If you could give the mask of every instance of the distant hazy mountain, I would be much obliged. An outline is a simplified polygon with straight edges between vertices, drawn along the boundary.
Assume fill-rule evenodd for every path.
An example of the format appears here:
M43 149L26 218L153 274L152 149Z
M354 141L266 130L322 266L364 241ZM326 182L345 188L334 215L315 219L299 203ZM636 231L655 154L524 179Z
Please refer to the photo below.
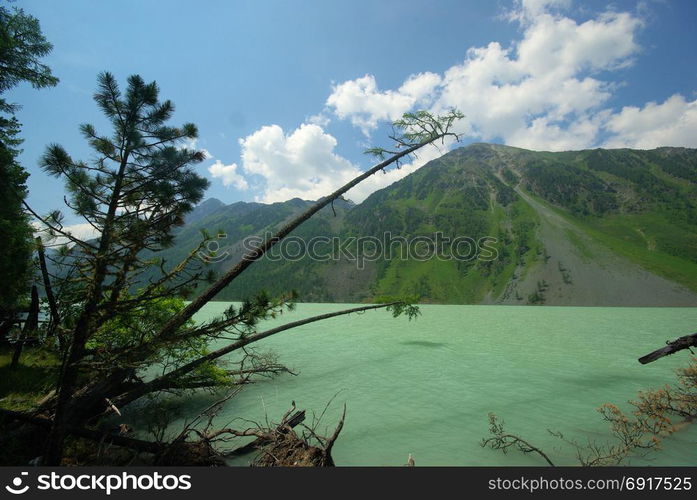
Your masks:
M375 193L358 206L343 200L321 211L292 234L306 241L319 241L316 247L328 255L330 237L345 245L344 251L334 252L338 260L288 259L277 261L266 259L252 266L220 296L221 300L239 299L261 288L276 293L295 288L303 301L363 301L379 295L419 294L423 301L447 303L486 303L571 305L697 305L697 149L663 148L649 151L601 149L559 153L537 152L497 145L475 144L450 152L390 186ZM175 246L165 253L168 261L183 257L200 240L200 230L225 233L218 255L229 256L212 266L221 271L234 264L243 252L242 238L272 231L313 202L296 199L278 204L242 203L226 205L216 199L203 202L190 215L178 233ZM393 240L387 258L372 260L373 248L365 242L362 267L352 260L355 248L347 244L354 237L369 237L383 241L387 232ZM416 247L420 256L438 250L439 258L402 258L401 239L420 242ZM467 247L464 236L487 247L471 260L464 260ZM461 242L459 249L438 243L439 237ZM299 249L289 244L289 254Z

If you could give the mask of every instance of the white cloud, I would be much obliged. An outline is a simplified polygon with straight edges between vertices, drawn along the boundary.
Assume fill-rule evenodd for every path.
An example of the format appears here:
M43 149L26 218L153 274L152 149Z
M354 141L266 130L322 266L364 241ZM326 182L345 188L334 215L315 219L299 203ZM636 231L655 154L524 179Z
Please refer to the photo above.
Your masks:
M240 190L245 190L249 188L248 184L244 177L237 172L238 167L236 163L225 165L206 149L198 149L198 138L191 139L187 138L180 142L178 149L183 149L198 150L204 153L206 159L211 160L215 160L215 162L207 168L212 177L220 179L225 187L232 185Z
M551 150L550 144L555 151L577 150L586 148L593 143L602 126L604 120L607 116L608 112L599 112L592 116L582 116L567 126L563 127L550 121L547 117L541 117L534 120L526 127L515 131L509 138L510 143L522 148L533 150Z
M509 13L509 17L513 20L517 20L534 19L535 17L555 9L568 9L571 5L571 0L518 0L516 3L516 7L513 11Z
M437 102L437 110L455 106L466 114L468 122L464 132L484 140L502 139L505 143L516 146L555 150L589 146L594 142L601 125L596 120L587 118L589 114L598 112L612 94L613 85L583 73L614 69L631 64L631 57L639 50L633 38L642 22L626 13L607 13L581 24L569 18L544 13L537 15L525 29L522 41L507 50L494 42L485 47L470 49L464 62L446 71L443 84L444 90Z
M68 233L75 238L85 241L89 241L99 237L100 232L94 228L90 223L82 223L80 224L76 224L64 226L62 230ZM34 236L41 236L44 244L54 246L67 244L70 246L72 245L71 241L68 237L62 236L57 236L54 238L49 238L46 232L46 226L42 223L38 221L33 221L32 224L34 227Z
M328 195L363 172L348 160L335 153L336 139L316 124L304 124L287 135L279 125L265 126L240 141L242 149L242 163L244 172L249 175L258 175L264 179L264 189L262 194L256 197L256 201L271 203L296 198L315 200ZM418 156L397 168L392 167L384 173L377 173L350 190L345 196L358 204L375 191L387 186L413 172L429 161L443 155L449 149L447 144L441 147L429 146L419 151Z
M600 72L617 70L632 64L640 49L636 41L636 34L644 23L632 13L607 11L587 21L580 23L560 13L571 6L570 0L522 0L508 18L520 23L523 30L520 40L505 48L498 42L468 49L463 62L447 69L442 76L429 72L409 77L399 89L379 91L374 77L370 75L336 85L326 103L340 119L348 119L365 133L377 127L379 122L393 120L417 105L438 113L455 106L467 116L460 122L458 132L485 141L499 140L515 146L554 150L591 146L598 141L598 135L603 129L602 119L610 116L602 107L612 95L617 84L597 78Z
M213 158L213 156L208 150L203 148L199 149L198 146L198 138L186 138L181 141L177 147L180 151L182 149L197 150L203 152L206 158L209 159Z
M333 92L326 101L326 105L334 110L335 114L341 119L349 118L353 124L361 129L365 135L369 135L370 131L376 128L379 121L393 121L399 118L405 112L428 99L440 82L440 76L428 72L410 76L398 90L379 91L373 75L368 75L333 86Z
M231 185L240 190L245 190L249 187L245 178L237 172L238 167L236 163L233 163L229 165L224 165L220 160L216 160L214 164L208 167L209 172L213 178L219 178L226 187Z
M309 116L306 121L307 123L317 125L323 128L327 127L331 121L331 118L324 113L326 112L322 112L317 114Z
M221 180L223 186L227 187L231 185L240 190L247 190L249 186L245 178L238 173L238 167L236 163L225 165L211 153L206 149L198 149L198 138L191 139L187 138L182 141L178 147L182 149L198 150L204 153L206 159L211 160L215 160L213 164L207 167L207 169L211 176Z
M295 197L315 199L325 196L361 172L358 167L336 153L336 139L323 129L330 123L330 114L350 122L367 136L382 123L394 121L407 111L423 108L439 114L455 106L466 115L454 131L469 137L486 141L501 141L510 145L539 150L571 150L598 146L647 148L665 145L697 146L697 100L690 102L680 95L674 95L660 104L650 102L642 107L628 106L619 111L607 108L607 103L622 83L610 80L610 74L631 65L641 50L635 37L643 25L642 19L633 13L608 10L580 23L568 16L571 0L519 0L507 17L521 27L520 38L506 47L497 42L467 50L461 63L452 66L440 74L425 72L411 75L395 89L380 89L374 76L370 74L334 85L321 113L309 117L306 123L288 134L276 125L263 127L239 142L242 147L242 169L246 175L257 175L264 179L264 190L256 199L267 202L281 201ZM420 151L420 158L384 174L378 173L352 189L347 196L358 203L375 191L413 172L445 151L429 148ZM245 181L236 165L225 166L216 161L222 179L225 171L230 177L229 183Z
M256 200L268 203L287 200L295 197L314 200L327 195L359 174L360 170L350 162L333 151L337 143L334 137L324 132L320 126L312 124L304 124L287 135L279 125L265 126L240 141L242 149L242 163L245 173L259 175L265 179L265 190Z
M624 107L619 113L613 115L608 121L606 126L607 130L614 134L606 143L604 147L627 147L643 149L648 149L663 146L674 146L697 147L697 99L690 102L680 95L674 95L660 104L649 102L642 108L631 106Z
M403 84L398 90L399 94L410 97L414 103L422 103L432 98L434 90L441 84L441 77L434 73L427 72L409 76Z
M77 224L66 226L62 229L66 232L70 233L74 237L86 241L97 238L101 234L91 224L87 223L80 223L82 224Z
M532 24L526 28L523 40L518 44L516 64L520 65L528 74L536 76L550 75L559 78L567 78L586 69L594 70L615 69L629 65L632 61L631 56L635 55L639 49L634 36L636 32L642 25L642 21L629 13L618 13L608 11L593 19L580 24L569 18L546 14L538 15Z

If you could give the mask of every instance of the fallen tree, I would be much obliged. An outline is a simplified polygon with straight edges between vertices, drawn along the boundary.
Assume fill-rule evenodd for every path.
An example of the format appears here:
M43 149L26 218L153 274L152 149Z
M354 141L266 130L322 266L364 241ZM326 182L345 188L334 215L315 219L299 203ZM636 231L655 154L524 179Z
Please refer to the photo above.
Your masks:
M135 438L127 435L131 430L124 425L105 431L82 427L66 426L67 434L99 444L100 448L104 446L116 446L149 456L152 463L159 465L198 465L217 466L224 465L224 458L244 455L262 450L262 455L253 462L256 466L283 465L310 466L332 466L331 449L343 426L343 417L331 438L320 438L322 446L311 445L307 437L298 435L293 429L305 421L305 410L296 411L294 405L282 418L279 424L266 428L261 427L238 430L227 428L211 430L212 416L204 429L197 429L193 423L186 426L180 434L170 442L153 441ZM49 418L32 416L11 410L0 409L0 420L19 421L48 431L53 423ZM228 442L231 437L239 438L252 437L257 439L224 454L215 448L214 443L218 441ZM188 439L192 434L196 436L194 440Z
M683 336L671 341L666 341L666 346L656 350L638 359L641 364L646 364L666 356L671 355L682 350L688 349L692 352L691 347L697 347L697 332L689 335Z
M245 347L253 343L290 329L331 318L354 313L359 313L370 310L399 306L400 302L390 302L388 303L358 307L315 316L292 322L261 332L249 335L226 346L209 353L151 380L136 385L123 394L116 398L116 403L122 405L127 404L147 394L167 388L174 381L179 380L200 366Z
M212 238L208 235L179 263L172 267L157 257L158 251L172 242L172 228L183 223L183 218L201 198L208 183L190 168L205 158L204 153L186 148L182 142L198 137L194 124L173 127L166 124L174 111L171 101L159 102L157 85L132 75L126 92L122 94L112 74L102 73L95 100L114 127L111 136L100 136L92 125L81 125L81 131L97 155L90 164L74 160L58 145L50 145L41 161L45 171L66 181L66 204L100 234L93 240L80 239L64 226L61 212L41 216L25 205L46 231L48 239L58 237L68 242L49 257L58 272L43 275L53 292L51 311L64 359L55 394L46 396L34 415L51 421L42 464L57 465L61 462L63 444L69 426L81 428L126 405L154 392L240 385L249 381L251 376L274 371L272 366L262 363L249 372L243 357L237 370L227 370L217 363L222 357L278 333L312 322L342 315L383 308L413 317L418 310L407 300L395 300L296 321L261 333L256 330L259 322L293 308L294 294L273 298L261 292L238 307L231 306L222 315L203 323L193 323L192 316L289 233L362 181L411 155L422 147L450 137L458 139L450 128L462 115L455 110L439 118L425 112L409 113L395 123L391 139L397 143L399 152L376 148L368 151L383 160L306 210L249 252L219 278L214 277L198 254ZM162 273L144 285L138 281L145 270L157 265ZM161 365L164 373L148 380L142 376L146 368ZM225 347L209 353L209 342L224 339L232 341ZM201 283L211 284L185 305L180 297L190 297Z

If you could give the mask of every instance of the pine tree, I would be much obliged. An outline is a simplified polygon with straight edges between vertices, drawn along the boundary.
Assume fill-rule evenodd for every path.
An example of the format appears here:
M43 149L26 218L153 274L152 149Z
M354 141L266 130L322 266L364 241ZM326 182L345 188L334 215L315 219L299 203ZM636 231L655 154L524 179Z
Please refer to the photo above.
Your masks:
M30 260L32 249L32 230L22 206L26 193L26 180L28 175L17 161L21 140L19 136L20 125L14 114L19 106L0 97L0 235L0 253L3 257L0 263L0 274L3 278L3 285L0 289L0 318L11 315L20 301L29 291L27 282L30 271ZM0 96L23 81L37 88L57 85L58 80L47 66L41 63L40 59L52 50L52 46L43 36L37 19L24 13L22 9L9 9L0 6Z
M166 125L174 110L171 101L159 102L156 83L145 84L139 76L129 77L127 91L122 95L113 76L105 72L99 76L99 89L94 99L110 121L114 132L108 136L99 135L92 125L81 125L81 131L97 155L90 163L75 160L59 145L50 145L41 161L45 171L66 180L66 205L94 228L98 235L92 240L80 239L63 226L63 215L57 211L44 218L33 212L51 237L61 238L67 242L51 260L60 271L51 277L56 285L60 322L56 330L61 346L67 346L56 397L47 397L39 410L54 417L42 463L57 466L61 460L64 438L69 426L80 426L101 415L110 407L122 407L146 395L163 391L177 391L225 385L245 385L253 375L278 373L286 369L272 359L245 350L250 344L298 326L342 315L383 308L413 317L419 310L406 301L397 299L303 319L263 331L257 331L258 322L292 307L293 293L272 299L262 291L205 323L193 323L192 316L285 236L358 183L430 143L454 135L448 128L459 115L454 112L442 119L418 114L416 124L425 127L420 133L396 137L405 145L403 152L378 151L391 156L307 209L216 279L206 270L206 260L197 257L210 239L207 234L182 262L172 265L158 259L158 251L173 242L173 230L200 199L209 183L191 169L204 155L185 146L197 136L196 127L190 123L177 128ZM236 351L244 353L235 371L216 364L222 357ZM145 382L138 374L153 365L164 365L163 374ZM177 297L188 296L196 286L207 281L210 285L185 306ZM212 352L207 349L212 340L227 340L228 344ZM142 279L154 264L161 270L159 277Z
M31 241L32 231L22 205L22 201L26 195L26 186L25 182L28 175L24 170L15 160L13 152L0 142L0 232L1 236L0 241L0 275L3 279L3 285L0 289L0 318L10 317L28 291L27 283L30 270L30 260L32 249Z
M61 263L69 269L62 274L73 284L70 301L81 305L63 333L69 346L60 380L54 421L45 460L47 464L59 463L66 423L72 416L66 405L73 393L79 370L78 364L85 356L88 342L109 319L136 311L142 304L183 291L203 276L195 272L172 286L176 274L168 273L158 282L147 287L134 298L129 296L129 290L141 270L154 262L143 258L144 251L155 252L172 242L172 228L183 223L183 218L203 196L209 181L193 172L192 166L206 158L204 153L187 148L183 141L197 139L197 128L189 123L177 128L166 124L175 110L172 101L158 101L159 88L155 82L146 84L140 76L130 76L126 91L122 94L114 77L107 72L98 76L99 87L94 99L113 127L111 135L99 135L92 124L81 125L81 132L97 155L90 163L75 160L58 144L49 145L40 163L47 173L65 180L68 207L90 224L99 235L93 240L87 241L76 237L63 227L63 215L57 211L41 219L51 236L62 237L74 246L71 250L63 248L63 254L72 258Z

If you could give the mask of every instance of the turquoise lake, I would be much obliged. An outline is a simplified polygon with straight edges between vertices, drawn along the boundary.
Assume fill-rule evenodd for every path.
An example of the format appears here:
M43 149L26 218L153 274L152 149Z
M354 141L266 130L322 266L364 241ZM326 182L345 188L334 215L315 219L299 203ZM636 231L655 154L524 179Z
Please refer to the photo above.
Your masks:
M275 351L284 365L298 372L297 377L286 374L251 385L227 403L215 424L244 429L250 424L242 419L277 422L294 400L299 408L318 414L332 401L318 429L332 433L344 403L347 407L346 424L332 452L337 465L403 465L411 452L417 465L546 465L539 457L512 452L507 454L480 447L480 440L488 434L488 412L494 412L505 421L507 429L540 447L559 465L577 465L574 449L547 433L548 428L585 443L589 439L601 443L609 438L608 426L596 410L602 403L613 402L624 409L637 392L676 381L674 369L687 364L690 356L686 351L645 366L638 363L637 358L663 345L665 341L695 331L697 308L609 308L422 305L420 318L410 322L382 310L335 318L287 331L255 344L257 349ZM664 442L664 449L647 459L635 458L631 464L668 465L696 465L697 426L688 426ZM296 319L350 307L342 304L298 304L297 310L260 325L261 329ZM204 393L187 403L186 414L194 414L215 399ZM209 303L196 317L200 321L225 310L227 303ZM245 465L249 457L231 463Z

